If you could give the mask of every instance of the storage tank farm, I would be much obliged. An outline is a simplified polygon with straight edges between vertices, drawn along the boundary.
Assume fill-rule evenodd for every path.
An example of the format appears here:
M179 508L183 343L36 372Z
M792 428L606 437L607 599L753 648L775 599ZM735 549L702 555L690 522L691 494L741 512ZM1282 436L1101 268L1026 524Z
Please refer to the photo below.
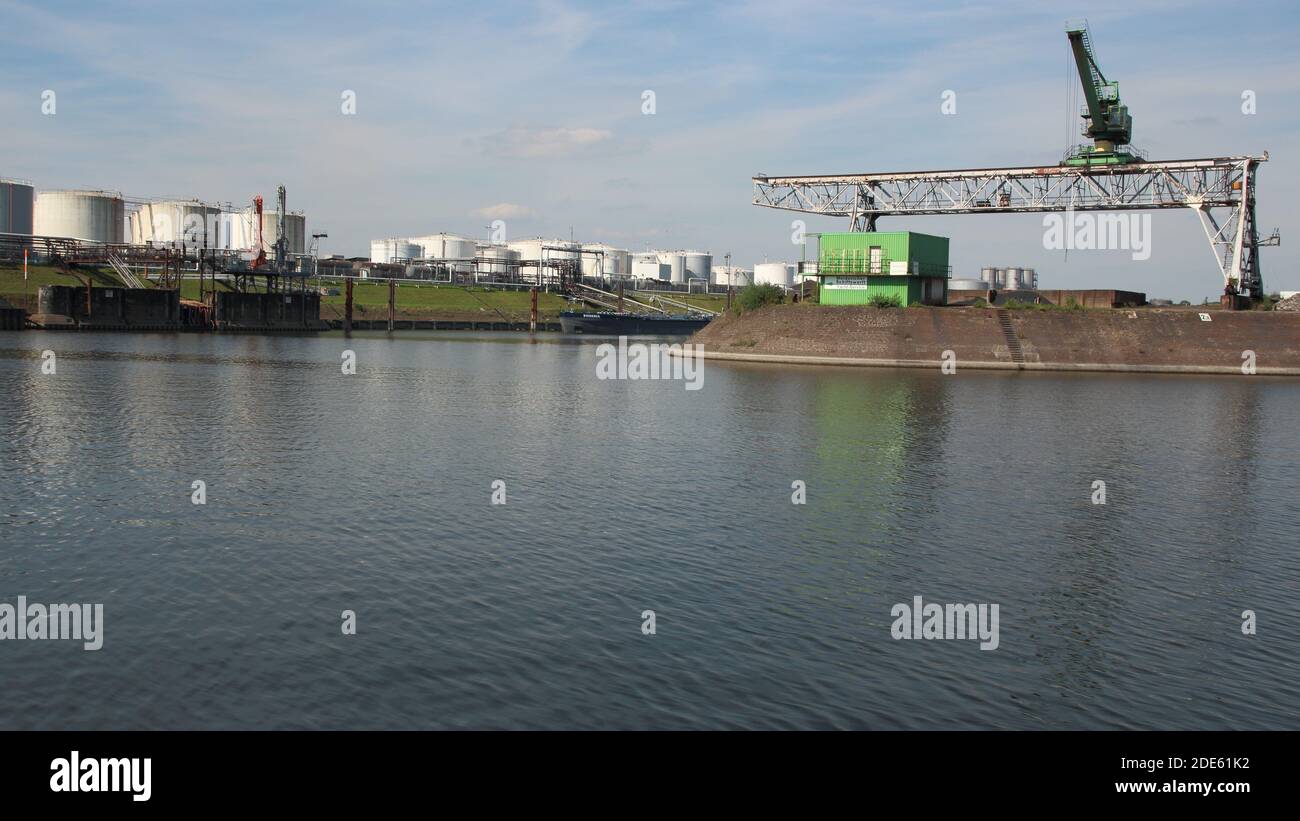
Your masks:
M0 233L27 235L33 235L35 198L34 185L29 181L0 177Z

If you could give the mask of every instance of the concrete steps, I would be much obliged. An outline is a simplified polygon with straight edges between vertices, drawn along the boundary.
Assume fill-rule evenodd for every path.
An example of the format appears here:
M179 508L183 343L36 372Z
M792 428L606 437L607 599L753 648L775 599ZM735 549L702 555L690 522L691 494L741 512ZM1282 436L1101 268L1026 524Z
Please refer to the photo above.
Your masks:
M1006 343L1012 362L1021 365L1025 362L1024 353L1008 312L1000 308L997 312L998 323Z

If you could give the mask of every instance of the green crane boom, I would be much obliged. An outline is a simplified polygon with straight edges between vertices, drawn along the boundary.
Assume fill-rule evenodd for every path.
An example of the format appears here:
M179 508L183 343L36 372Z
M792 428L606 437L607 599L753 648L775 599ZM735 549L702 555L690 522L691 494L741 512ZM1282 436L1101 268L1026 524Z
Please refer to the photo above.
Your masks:
M1141 160L1128 147L1132 131L1132 120L1127 107L1121 102L1118 81L1107 81L1096 60L1086 23L1067 24L1067 34L1082 85L1087 108L1082 133L1093 140L1093 146L1081 146L1075 149L1063 164L1073 166L1122 164Z

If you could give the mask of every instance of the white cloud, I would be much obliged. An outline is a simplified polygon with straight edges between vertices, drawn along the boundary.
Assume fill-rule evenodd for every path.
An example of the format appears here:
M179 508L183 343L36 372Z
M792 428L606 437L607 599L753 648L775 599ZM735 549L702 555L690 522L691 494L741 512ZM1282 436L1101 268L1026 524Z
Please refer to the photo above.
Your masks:
M577 128L533 129L516 127L481 139L481 146L488 153L517 158L531 158L567 155L609 144L613 137L611 130L581 127Z
M513 203L499 203L471 211L470 215L490 219L504 219L521 218L532 216L534 211L529 207Z

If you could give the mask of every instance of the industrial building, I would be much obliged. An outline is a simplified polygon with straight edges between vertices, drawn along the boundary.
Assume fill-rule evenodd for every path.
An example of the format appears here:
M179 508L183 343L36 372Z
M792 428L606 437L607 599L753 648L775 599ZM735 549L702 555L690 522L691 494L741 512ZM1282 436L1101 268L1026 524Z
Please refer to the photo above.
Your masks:
M896 300L902 307L917 303L933 305L945 304L949 269L949 238L906 231L892 232L872 232L821 233L817 274L821 304L862 305L878 298Z

